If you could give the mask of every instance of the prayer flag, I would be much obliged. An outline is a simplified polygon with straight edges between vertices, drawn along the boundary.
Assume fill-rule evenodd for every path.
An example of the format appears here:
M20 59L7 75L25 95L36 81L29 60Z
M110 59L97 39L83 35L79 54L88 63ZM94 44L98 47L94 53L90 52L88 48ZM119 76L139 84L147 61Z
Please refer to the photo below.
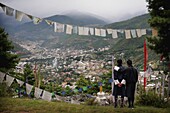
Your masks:
M112 30L112 38L118 38L117 31L118 30Z
M42 99L44 100L51 101L52 95L53 94L49 92L44 90L43 92Z
M95 35L97 36L101 36L100 33L100 29L96 28L95 29Z
M4 79L5 75L4 73L0 72L0 83L2 83Z
M31 93L33 86L27 83L26 84L26 93L29 95Z
M94 35L94 28L90 28L90 35Z
M89 28L88 27L84 27L84 35L89 35Z
M40 98L42 91L43 90L36 87L35 88L34 96L37 98Z
M19 21L21 21L24 15L24 13L20 11L16 10L15 15L15 19Z
M79 33L79 35L83 35L84 34L84 30L83 27L78 27Z
M66 25L66 34L72 34L72 32L73 26L71 25Z
M14 78L8 75L6 75L6 80L7 86L9 86L10 87L14 80Z
M106 30L104 29L100 29L100 33L102 37L106 37Z
M6 15L11 16L13 16L14 9L10 8L11 7L6 6Z
M131 37L131 35L130 30L125 30L125 35L126 39L130 39Z
M17 83L21 86L20 87L25 83L23 81L16 79Z

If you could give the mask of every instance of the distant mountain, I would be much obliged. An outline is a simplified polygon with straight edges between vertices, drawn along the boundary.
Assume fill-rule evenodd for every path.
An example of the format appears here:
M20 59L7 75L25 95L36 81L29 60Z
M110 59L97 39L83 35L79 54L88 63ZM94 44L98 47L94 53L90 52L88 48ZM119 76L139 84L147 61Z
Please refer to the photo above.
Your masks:
M45 21L42 21L40 24L36 25L33 24L33 22L29 22L21 25L14 29L13 33L14 37L19 38L29 39L33 40L38 39L47 39L51 37L57 37L63 35L62 33L56 33L53 31L53 27L48 25ZM53 21L65 24L68 24L80 26L101 26L106 24L106 22L90 15L85 14L87 15L81 14L83 15L77 14L76 14L77 16L74 14L69 13L69 15L57 15L49 17L44 19Z
M103 26L106 28L121 29L129 29L144 28L150 28L149 23L148 25L148 20L150 17L150 15L149 14L146 14L132 18L128 20L123 21L110 24Z

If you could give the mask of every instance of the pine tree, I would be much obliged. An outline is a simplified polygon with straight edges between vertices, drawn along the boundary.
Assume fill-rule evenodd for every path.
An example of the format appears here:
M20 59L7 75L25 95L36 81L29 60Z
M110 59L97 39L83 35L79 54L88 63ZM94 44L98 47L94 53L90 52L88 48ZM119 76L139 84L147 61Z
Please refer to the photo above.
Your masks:
M170 1L168 0L148 0L148 10L151 16L150 20L149 18L149 23L151 27L157 30L158 34L158 36L156 37L151 37L147 38L149 43L148 46L157 53L162 55L166 60L167 61L169 61L170 47L169 39L170 37Z
M12 42L8 40L8 34L3 30L5 29L0 28L0 71L6 72L7 71L10 69L15 68L15 67L19 60L17 55L12 53L11 51L14 47L12 44Z

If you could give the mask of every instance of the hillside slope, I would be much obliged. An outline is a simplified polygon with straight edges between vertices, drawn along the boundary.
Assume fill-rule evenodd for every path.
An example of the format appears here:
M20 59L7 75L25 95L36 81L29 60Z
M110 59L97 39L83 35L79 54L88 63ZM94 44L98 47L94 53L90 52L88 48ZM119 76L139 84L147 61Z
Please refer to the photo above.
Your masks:
M125 21L118 22L110 24L103 26L106 28L121 29L130 29L145 28L150 28L148 22L149 17L150 19L150 15L148 14L143 14L145 15L138 16Z

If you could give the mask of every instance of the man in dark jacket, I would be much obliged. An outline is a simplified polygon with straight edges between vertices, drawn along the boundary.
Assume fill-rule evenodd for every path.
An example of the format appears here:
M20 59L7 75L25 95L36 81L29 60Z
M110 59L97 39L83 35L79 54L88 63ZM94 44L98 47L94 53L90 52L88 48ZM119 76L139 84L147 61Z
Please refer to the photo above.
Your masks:
M138 73L137 69L134 68L132 64L132 61L130 60L128 60L127 63L128 66L126 70L126 94L128 98L128 102L129 106L127 107L132 108L134 108L134 102L135 90L136 84L138 80Z
M117 107L117 103L118 95L122 96L121 97L121 107L123 107L125 92L125 82L126 84L125 78L126 80L125 73L125 69L122 65L122 60L120 59L118 60L117 61L117 66L114 67L114 89L113 94L115 97L115 102L114 107L116 108Z

